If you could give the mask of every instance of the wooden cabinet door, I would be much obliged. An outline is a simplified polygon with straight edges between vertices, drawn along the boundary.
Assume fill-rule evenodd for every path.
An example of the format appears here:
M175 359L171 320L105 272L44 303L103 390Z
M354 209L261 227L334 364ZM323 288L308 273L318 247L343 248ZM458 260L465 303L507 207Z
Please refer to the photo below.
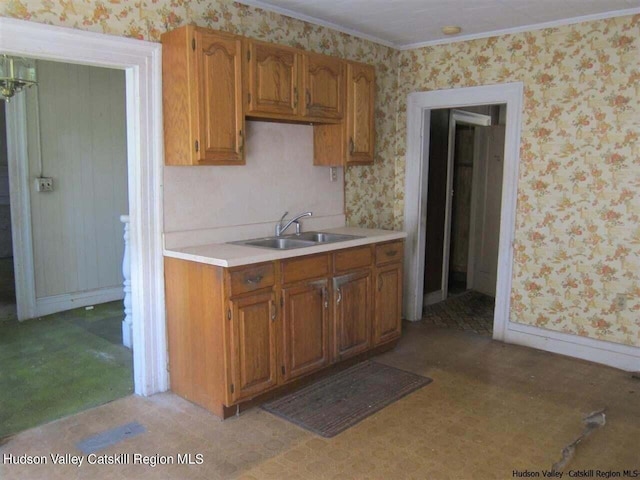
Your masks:
M293 115L298 114L298 103L300 92L298 91L301 56L295 49L254 41L248 43L248 105L247 114L270 114Z
M349 63L347 69L347 119L346 123L347 135L347 164L366 164L374 162L375 129L374 114L375 90L375 70L372 66L361 64Z
M334 352L335 360L342 360L366 351L371 346L372 302L372 275L369 269L335 277L333 278L334 296Z
M283 299L283 339L284 348L283 357L284 369L283 373L286 380L292 379L324 367L329 364L329 316L328 279L318 281L301 283L291 286L284 287L282 291Z
M337 58L322 55L306 54L303 61L304 83L304 91L305 97L303 115L308 117L342 119L344 112L345 62Z
M195 97L194 105L196 133L194 143L195 157L198 164L211 165L244 164L244 116L242 108L242 77L241 73L242 43L239 38L197 30L194 34L195 66Z
M401 332L402 285L402 264L392 264L387 266L376 269L375 288L375 308L374 329L373 333L374 337L374 346L390 341L400 336Z
M236 401L251 397L263 392L276 385L277 381L276 330L276 321L275 296L272 290L268 292L245 296L232 300L231 305L231 360L233 384L232 389L232 399Z

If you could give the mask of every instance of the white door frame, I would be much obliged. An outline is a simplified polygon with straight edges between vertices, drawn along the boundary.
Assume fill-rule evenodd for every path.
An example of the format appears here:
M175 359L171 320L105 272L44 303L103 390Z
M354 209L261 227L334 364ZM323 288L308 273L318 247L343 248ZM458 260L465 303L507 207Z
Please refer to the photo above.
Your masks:
M22 94L17 94L6 106L6 127L10 196L10 202L14 271L17 316L19 320L34 318L36 314L35 274L32 242L30 197L28 187L29 178L27 144L26 97Z
M428 159L430 110L434 109L505 103L507 107L505 150L505 159L502 188L500 234L493 338L503 341L509 316L516 206L520 140L523 102L523 82L412 93L407 96L407 139L404 218L404 229L407 233L405 260L405 288L403 305L405 318L415 321L421 319L423 296Z
M168 386L163 274L162 235L162 175L163 169L161 87L161 45L148 42L0 17L0 53L25 56L40 59L120 69L125 70L126 78L127 146L128 163L132 299L133 321L133 356L135 393L147 395L167 390Z
M458 123L467 125L482 126L491 126L491 116L467 111L451 109L449 117L448 150L447 155L447 168L445 214L445 225L443 249L443 261L441 287L441 300L445 300L448 296L448 286L449 270L450 250L452 215L453 185L455 149L455 139L456 127ZM472 245L470 234L469 241L469 245ZM470 221L474 216L470 215Z

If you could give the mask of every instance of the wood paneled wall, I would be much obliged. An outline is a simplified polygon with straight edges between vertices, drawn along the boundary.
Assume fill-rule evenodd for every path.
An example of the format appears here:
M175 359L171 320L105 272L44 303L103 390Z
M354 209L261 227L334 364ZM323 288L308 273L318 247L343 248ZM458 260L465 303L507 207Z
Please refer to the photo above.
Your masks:
M31 212L34 252L36 297L40 298L106 288L118 287L122 284L123 228L118 217L128 211L125 92L125 76L123 71L53 62L37 61L39 85L27 91L27 109ZM40 160L42 164L42 175L54 179L54 192L36 192L34 179L40 175Z

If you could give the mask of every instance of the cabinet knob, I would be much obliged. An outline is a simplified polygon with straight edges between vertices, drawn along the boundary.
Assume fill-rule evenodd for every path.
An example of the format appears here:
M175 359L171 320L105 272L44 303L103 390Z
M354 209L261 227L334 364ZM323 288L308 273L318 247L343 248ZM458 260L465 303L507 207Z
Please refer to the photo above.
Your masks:
M244 138L242 130L240 130L238 134L238 146L239 152L241 152L243 151L244 143Z
M293 104L294 108L297 108L298 102L298 91L297 87L294 87L294 95Z
M341 290L339 287L337 290L337 297L336 304L340 304L340 303L342 299L342 295Z
M306 89L306 107L309 108L311 104L311 95L309 89Z

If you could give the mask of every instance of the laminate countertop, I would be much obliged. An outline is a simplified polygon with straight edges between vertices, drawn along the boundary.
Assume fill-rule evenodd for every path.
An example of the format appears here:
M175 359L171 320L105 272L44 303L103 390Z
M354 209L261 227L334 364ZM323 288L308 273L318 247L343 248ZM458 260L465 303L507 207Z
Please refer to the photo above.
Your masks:
M407 236L405 232L399 231L350 227L341 227L329 229L323 229L322 232L360 236L361 238L331 243L320 243L312 246L283 250L225 243L220 243L180 248L164 249L164 256L224 267L233 267L295 257L338 250L364 245L402 239Z

